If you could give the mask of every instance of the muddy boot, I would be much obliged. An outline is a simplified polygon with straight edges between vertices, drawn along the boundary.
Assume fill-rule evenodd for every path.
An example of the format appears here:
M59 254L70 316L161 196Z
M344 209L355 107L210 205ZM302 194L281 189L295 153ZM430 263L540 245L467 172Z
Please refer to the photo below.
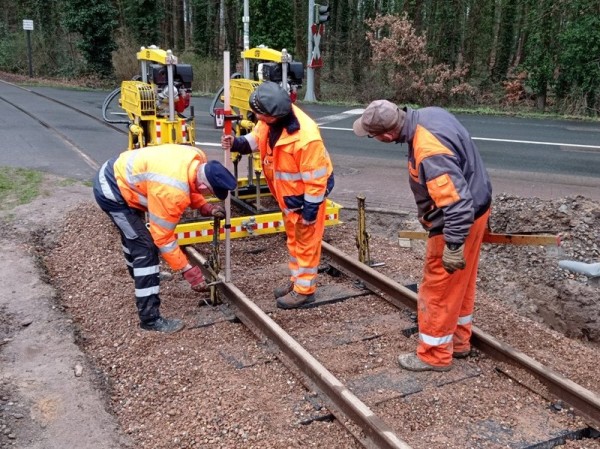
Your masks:
M168 272L160 271L159 274L159 278L160 282L164 282L173 280L174 277L172 273Z
M180 330L185 326L182 320L176 319L166 318L160 317L155 320L147 323L140 323L140 327L145 330L151 331L155 331L165 333L174 333Z
M453 358L458 359L463 359L468 357L471 356L471 349L464 351L454 351L452 355Z
M315 300L314 294L304 295L296 292L292 290L292 291L285 295L277 299L277 307L284 309L289 309L300 308L305 306L311 303Z
M280 298L293 291L293 285L295 285L291 282L288 283L280 286L274 289L273 292L276 299Z
M448 371L452 368L451 365L445 366L438 366L430 365L424 362L414 353L407 353L399 356L398 360L400 367L410 371L420 372L423 371L435 371L444 372Z

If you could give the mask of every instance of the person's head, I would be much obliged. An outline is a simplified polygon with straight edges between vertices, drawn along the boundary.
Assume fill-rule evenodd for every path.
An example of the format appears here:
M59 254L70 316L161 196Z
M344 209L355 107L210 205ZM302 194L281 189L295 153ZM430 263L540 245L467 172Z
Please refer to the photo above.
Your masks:
M205 163L201 163L198 168L196 179L196 184L199 192L203 192L206 188L220 200L226 200L229 191L235 190L237 183L236 179L227 168L217 161L212 160Z
M354 122L353 126L353 130L356 135L360 137L368 136L384 142L392 142L398 140L405 120L406 113L396 105L386 100L377 100L370 103L363 113L361 117Z
M251 94L249 98L249 104L252 111L256 114L258 119L269 123L273 123L290 113L292 109L292 103L288 92L275 82L265 81L258 86Z

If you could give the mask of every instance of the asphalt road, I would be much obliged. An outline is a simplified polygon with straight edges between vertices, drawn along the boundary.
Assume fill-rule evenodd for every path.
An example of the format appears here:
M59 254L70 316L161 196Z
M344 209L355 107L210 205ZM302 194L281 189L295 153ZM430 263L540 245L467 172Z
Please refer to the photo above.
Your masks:
M536 196L547 199L579 194L600 200L600 122L528 119L489 116L459 115L459 119L471 133L477 144L493 181L495 191L524 196ZM0 115L0 165L34 168L78 179L90 179L100 164L126 148L127 136L61 105L5 83L0 83L0 104L4 113ZM374 207L409 209L414 207L405 172L406 145L383 144L372 139L358 138L351 131L352 123L362 111L343 107L315 104L300 104L302 108L320 124L324 140L334 162L337 182L333 197L343 204L354 204L357 192L365 194ZM197 145L205 150L210 158L222 159L219 143L221 131L214 128L213 120L208 111L212 97L193 97L192 102L195 111ZM102 117L101 108L108 91L83 91L36 87L27 89L64 101L98 118ZM123 116L110 115L117 120ZM116 125L124 130L126 125Z

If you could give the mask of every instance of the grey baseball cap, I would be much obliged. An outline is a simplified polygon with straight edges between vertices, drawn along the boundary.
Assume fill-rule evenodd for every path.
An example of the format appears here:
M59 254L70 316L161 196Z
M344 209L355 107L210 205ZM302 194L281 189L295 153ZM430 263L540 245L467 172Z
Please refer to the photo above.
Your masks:
M386 100L377 100L370 103L363 113L361 117L354 122L353 126L353 130L356 135L360 137L370 135L374 136L383 134L394 129L399 125L401 125L404 119L404 115L400 113L400 109L397 105Z

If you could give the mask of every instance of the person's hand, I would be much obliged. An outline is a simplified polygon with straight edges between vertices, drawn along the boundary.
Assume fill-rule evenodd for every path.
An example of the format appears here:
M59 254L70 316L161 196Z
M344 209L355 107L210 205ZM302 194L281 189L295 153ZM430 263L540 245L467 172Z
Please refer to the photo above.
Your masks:
M226 151L231 150L232 146L233 146L234 138L232 135L229 135L223 134L221 138L221 143L222 149Z
M466 262L464 258L464 243L457 246L451 244L453 248L449 248L448 243L444 248L442 259L442 264L444 268L447 272L451 274L458 270L464 269L466 265Z
M316 223L316 219L312 221L307 221L306 219L302 218L301 219L302 225L307 226L314 225Z
M224 208L220 205L215 205L212 207L211 214L212 216L218 219L224 219L225 217L225 212Z
M193 266L193 267L183 272L183 276L190 285L193 290L198 292L202 292L207 291L207 286L202 273L201 269L197 266Z
M222 206L209 203L207 203L200 207L199 211L200 211L201 215L206 216L211 216L220 219L225 219L225 212Z

